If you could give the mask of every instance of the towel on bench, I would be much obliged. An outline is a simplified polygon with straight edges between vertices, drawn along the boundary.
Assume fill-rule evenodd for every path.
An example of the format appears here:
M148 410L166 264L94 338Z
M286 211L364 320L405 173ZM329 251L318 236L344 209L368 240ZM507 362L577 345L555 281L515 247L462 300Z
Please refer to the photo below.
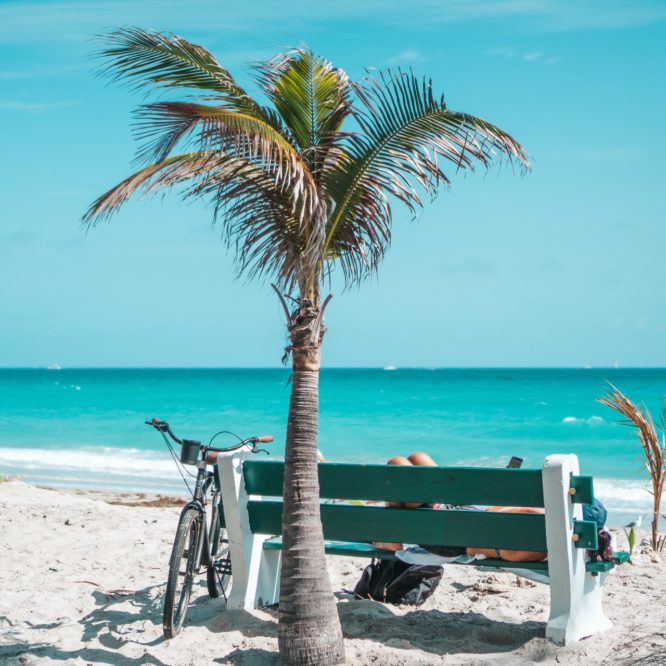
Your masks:
M419 546L410 546L395 553L396 558L401 560L406 563L423 565L426 564L441 565L453 563L483 567L483 560L488 559L483 555L462 555L455 557L448 557L437 555L426 550ZM543 572L517 568L506 569L500 567L501 571L512 573L535 582L546 584L550 584L549 576ZM496 570L498 567L491 567Z

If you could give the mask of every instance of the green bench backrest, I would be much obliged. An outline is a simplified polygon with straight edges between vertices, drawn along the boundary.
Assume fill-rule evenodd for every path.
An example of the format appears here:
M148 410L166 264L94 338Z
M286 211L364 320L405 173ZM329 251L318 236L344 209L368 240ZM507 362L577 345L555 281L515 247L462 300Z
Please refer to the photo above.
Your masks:
M541 470L444 467L416 467L323 463L318 466L321 499L336 499L382 501L402 501L487 506L516 506L543 507L543 494ZM385 508L381 506L363 506L325 503L320 507L325 539L356 541L392 541L410 543L487 547L546 551L545 521L543 515L478 511ZM284 462L248 460L243 465L245 486L248 494L278 497L282 494ZM249 501L248 506L251 530L256 533L281 535L282 501L261 499ZM578 547L596 547L596 529L593 523L578 521L575 531L580 535ZM576 489L574 501L587 502L592 498L591 477L572 477L571 486Z
M541 470L468 468L456 467L432 467L323 463L318 466L319 473L320 495L322 499L347 499L455 504L463 505L544 507ZM283 461L265 461L249 460L244 463L245 486L248 493L269 496L282 496L284 465Z

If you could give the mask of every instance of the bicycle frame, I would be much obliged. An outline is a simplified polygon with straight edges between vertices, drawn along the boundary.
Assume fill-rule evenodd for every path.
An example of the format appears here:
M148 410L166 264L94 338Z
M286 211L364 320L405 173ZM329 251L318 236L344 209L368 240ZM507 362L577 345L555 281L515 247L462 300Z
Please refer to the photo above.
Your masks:
M201 515L202 521L203 535L198 541L198 550L195 561L195 569L194 573L198 574L199 570L202 565L209 566L213 565L217 552L211 555L209 546L215 530L215 525L212 519L209 527L206 520L206 513L207 494L213 482L212 472L207 471L205 458L197 463L198 472L192 499L183 508L181 514L193 507ZM219 492L216 488L211 497L211 503L213 507L212 518L217 519L215 508L219 494Z

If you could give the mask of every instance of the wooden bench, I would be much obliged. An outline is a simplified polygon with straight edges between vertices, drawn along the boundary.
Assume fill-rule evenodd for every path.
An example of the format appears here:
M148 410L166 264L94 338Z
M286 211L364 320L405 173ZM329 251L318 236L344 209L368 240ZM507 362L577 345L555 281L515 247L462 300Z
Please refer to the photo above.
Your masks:
M541 551L548 551L548 561L514 563L498 559L476 560L475 566L528 569L546 574L550 580L551 602L546 636L558 645L575 641L612 627L602 608L602 587L609 571L628 557L627 553L617 553L614 562L590 562L586 551L598 548L596 523L582 520L582 504L594 501L592 477L580 475L576 455L556 455L546 458L542 469L513 469L399 466L321 463L319 467L322 522L327 554L393 559L394 553L372 547L374 541ZM281 531L283 462L257 459L242 453L219 458L214 472L221 491L220 519L228 534L233 574L228 606L247 609L278 602L281 553ZM481 506L544 507L545 514L501 513L476 510L406 509L346 502L325 503L340 498L354 500L415 502Z

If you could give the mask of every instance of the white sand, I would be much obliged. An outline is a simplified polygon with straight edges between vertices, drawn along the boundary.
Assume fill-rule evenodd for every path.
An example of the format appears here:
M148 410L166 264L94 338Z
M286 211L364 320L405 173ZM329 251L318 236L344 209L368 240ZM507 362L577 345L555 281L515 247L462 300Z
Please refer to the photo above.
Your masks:
M14 480L0 485L0 664L151 664L172 666L202 664L277 664L277 614L272 611L225 611L224 600L209 600L204 586L198 589L182 632L169 642L162 639L161 606L170 549L180 509L107 504L111 496L38 489ZM487 573L468 567L448 566L437 592L421 608L385 606L371 601L340 600L338 607L346 640L348 664L606 664L666 664L666 566L644 555L636 565L623 565L610 576L606 586L605 609L615 624L613 630L562 649L543 639L548 603L548 589L505 573ZM339 557L328 560L335 591L353 587L367 561Z

